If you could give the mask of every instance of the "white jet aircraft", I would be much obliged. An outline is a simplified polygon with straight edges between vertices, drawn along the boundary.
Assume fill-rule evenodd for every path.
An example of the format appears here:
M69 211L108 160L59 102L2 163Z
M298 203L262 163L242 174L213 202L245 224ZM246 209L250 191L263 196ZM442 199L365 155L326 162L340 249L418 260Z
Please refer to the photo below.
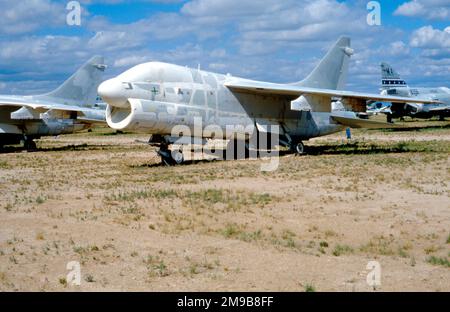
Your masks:
M279 145L289 147L293 152L301 154L305 151L302 141L340 131L347 127L384 128L392 125L359 118L357 113L366 111L366 102L370 100L374 101L430 103L434 101L417 98L407 98L339 90L344 85L349 60L354 51L350 46L350 39L342 36L333 46L307 78L297 83L279 84L256 81L208 72L160 62L151 62L138 65L113 78L102 83L97 90L99 94L107 104L106 119L109 126L117 130L137 131L152 134L151 143L158 143L160 147L159 153L164 164L175 164L184 161L180 151L171 151L168 147L179 139L173 128L183 126L192 137L229 139L229 147L236 147L240 140L251 144L245 144L246 149L253 145L257 150L261 148L258 142L251 139L260 135L276 135L279 139ZM332 101L339 101L347 111L332 110ZM198 120L205 126L204 131L198 131ZM205 131L210 125L215 125L214 131Z

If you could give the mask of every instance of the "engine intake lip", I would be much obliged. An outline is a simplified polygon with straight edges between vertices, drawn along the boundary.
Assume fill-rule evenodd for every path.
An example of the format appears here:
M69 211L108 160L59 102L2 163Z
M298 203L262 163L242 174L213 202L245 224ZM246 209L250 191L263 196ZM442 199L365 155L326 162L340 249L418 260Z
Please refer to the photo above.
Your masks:
M126 103L126 107L119 107L107 105L106 112L106 119L108 126L116 130L123 130L129 127L133 121L134 117L134 111L132 103L128 100Z

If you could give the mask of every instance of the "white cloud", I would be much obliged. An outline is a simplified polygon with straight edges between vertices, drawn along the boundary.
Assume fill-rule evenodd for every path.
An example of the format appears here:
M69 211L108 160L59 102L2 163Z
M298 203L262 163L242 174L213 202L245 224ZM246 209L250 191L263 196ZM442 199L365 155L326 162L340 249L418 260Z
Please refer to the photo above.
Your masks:
M20 81L36 80L36 84L24 82L24 92L33 93L51 89L59 84L81 64L94 54L104 54L109 67L105 74L107 79L139 63L156 60L196 67L200 63L202 68L249 78L277 82L286 82L300 80L310 72L339 35L349 35L356 52L350 65L349 85L354 89L377 92L379 83L379 62L386 61L407 72L409 68L418 69L411 71L411 77L422 82L422 73L436 70L436 76L427 78L427 82L433 79L449 80L449 54L444 31L437 29L417 31L413 34L406 28L389 26L371 27L366 24L366 1L310 0L262 0L258 1L226 0L197 0L187 1L178 12L155 12L138 20L127 23L112 22L108 17L89 14L82 18L82 28L72 28L68 35L48 35L54 33L54 26L63 25L57 33L65 33L65 1L35 0L25 0L17 3L0 0L0 45L0 68L4 69L0 79L4 85L3 91L20 90ZM133 4L131 0L83 0L83 7L87 10L91 4L115 5L119 3ZM4 27L6 19L18 27L15 33ZM29 20L27 8L42 6ZM433 2L433 9L440 0L416 0L422 4ZM6 8L14 8L15 14L5 15ZM159 2L173 2L170 0L155 0ZM48 15L44 14L45 10L51 10Z
M434 29L433 26L424 26L414 31L411 38L410 43L411 47L430 48L450 48L450 26L444 29L445 30Z
M210 52L210 57L219 59L227 56L227 53L225 49L219 48L218 49L214 49L214 50Z
M91 50L106 51L112 51L120 49L127 49L135 47L140 46L145 39L131 33L123 31L98 31L88 42L88 46Z
M4 1L0 2L0 34L10 34L8 35L28 33L43 27L50 26L61 25L65 22L66 14L65 7L60 3L56 3L49 0L24 0L20 1Z
M412 17L420 17L431 20L450 20L450 2L447 0L413 0L404 3L399 6L394 13L394 15L398 15Z
M409 55L410 51L409 47L402 41L396 41L389 44L389 48L386 52L390 54L390 55L399 56L404 56Z
M150 58L147 56L139 56L133 55L135 56L129 56L117 59L116 61L115 59L113 66L116 67L125 67L129 68L133 66L137 65L141 63L148 62L150 61Z

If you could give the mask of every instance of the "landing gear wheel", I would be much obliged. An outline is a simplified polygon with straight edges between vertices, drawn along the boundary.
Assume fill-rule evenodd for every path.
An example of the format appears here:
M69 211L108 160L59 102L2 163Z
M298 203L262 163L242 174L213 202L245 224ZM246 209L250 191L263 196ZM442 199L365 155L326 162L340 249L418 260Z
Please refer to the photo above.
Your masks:
M183 163L184 162L184 158L183 154L181 150L174 151L172 152L166 145L162 145L160 149L157 153L161 156L161 161L164 165L169 166L178 165Z
M305 148L303 143L301 142L298 143L293 145L292 144L291 150L297 155L304 155L305 153Z
M178 165L183 163L184 162L184 158L183 154L181 150L177 150L179 151L173 151L171 152L171 156L174 162Z

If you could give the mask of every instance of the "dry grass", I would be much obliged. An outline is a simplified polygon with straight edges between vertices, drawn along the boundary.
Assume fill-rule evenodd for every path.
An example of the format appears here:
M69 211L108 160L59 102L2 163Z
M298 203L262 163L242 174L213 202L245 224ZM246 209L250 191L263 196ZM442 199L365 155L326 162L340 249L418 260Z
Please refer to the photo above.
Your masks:
M364 269L369 259L380 261L386 275L381 290L449 290L448 257L450 219L449 210L449 180L450 129L446 127L409 131L354 131L355 140L348 145L340 134L307 142L312 155L303 157L281 156L279 169L273 172L260 172L261 159L224 162L198 161L187 166L159 167L154 149L136 141L147 137L132 134L114 135L108 130L44 139L38 143L39 151L34 153L13 152L0 155L0 182L2 190L0 209L0 290L217 290L372 290L365 283ZM83 277L81 287L73 288L65 278L67 261L80 261Z

